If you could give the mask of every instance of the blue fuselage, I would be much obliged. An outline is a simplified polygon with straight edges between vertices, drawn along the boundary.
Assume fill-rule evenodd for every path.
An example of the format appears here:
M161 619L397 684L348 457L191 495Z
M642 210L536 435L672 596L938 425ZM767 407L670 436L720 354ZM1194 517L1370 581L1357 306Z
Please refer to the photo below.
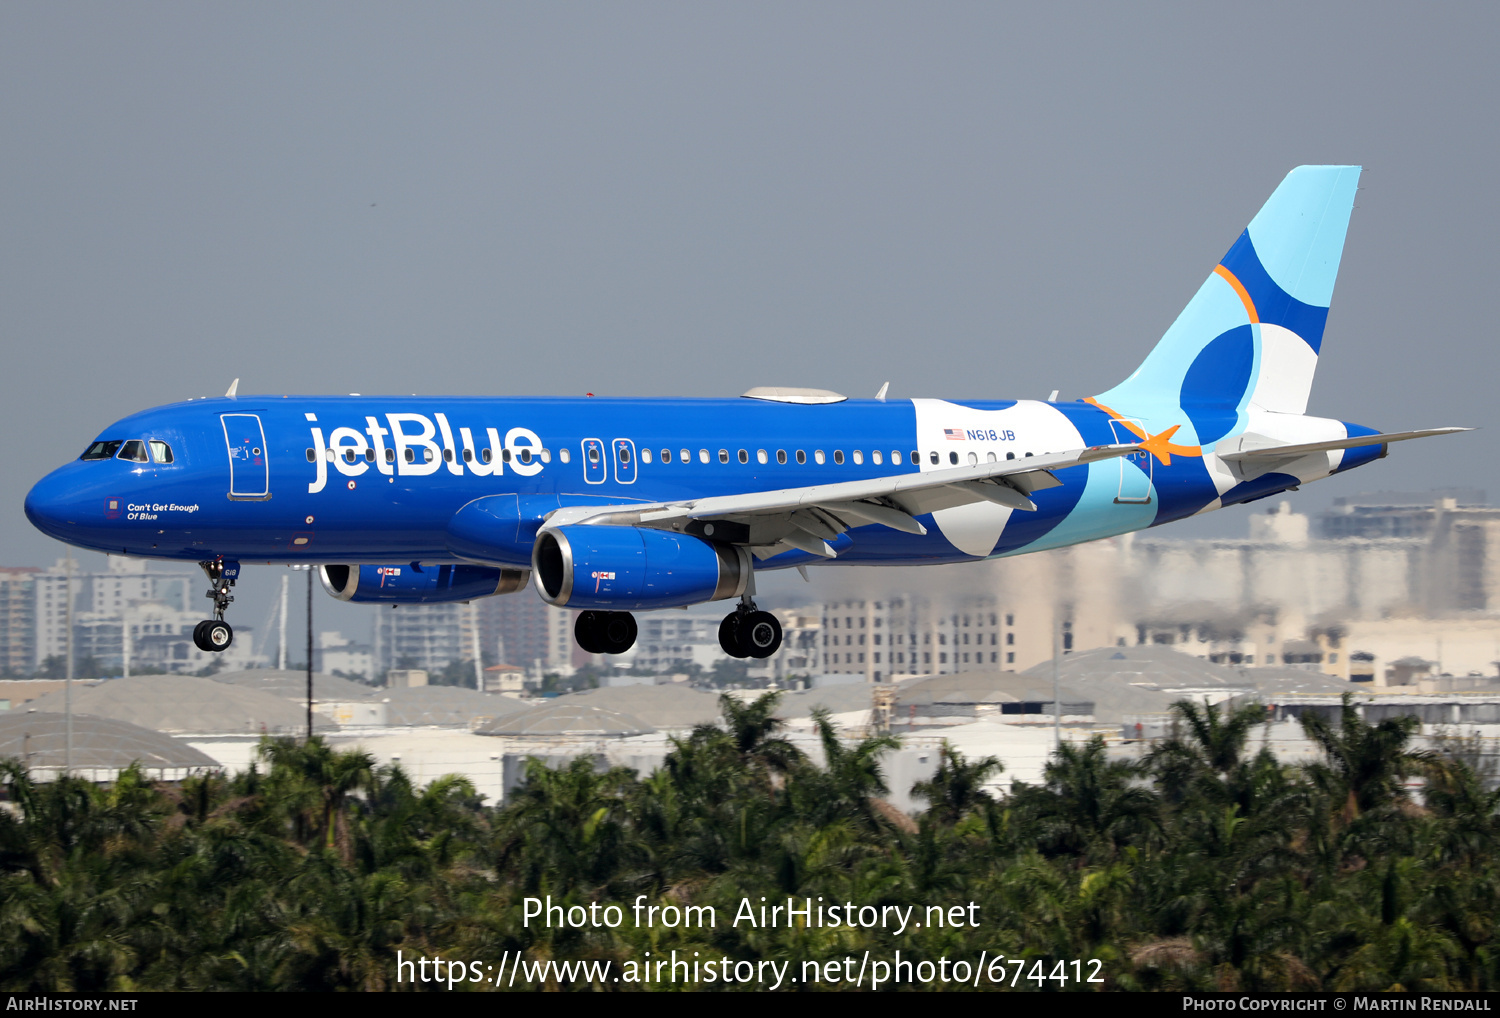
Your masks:
M748 399L708 400L432 397L286 397L196 400L152 409L125 418L101 432L100 442L134 443L135 460L115 454L70 462L37 483L26 500L27 515L38 528L68 543L104 552L162 559L369 563L479 559L500 564L529 565L531 542L544 515L560 506L668 501L817 485L1136 440L1107 411L1086 403L892 401L851 400L825 405L797 405ZM1212 477L1203 452L1156 458L1149 453L1057 471L1061 485L1034 493L1036 512L1012 512L996 526L993 547L971 521L924 517L925 536L870 525L853 528L833 545L842 564L912 564L959 561L1024 552L1135 530L1294 486L1299 478L1273 473L1227 490ZM477 498L515 496L517 530L482 555L456 552L447 526L460 509ZM771 568L824 561L792 550L759 564ZM1349 451L1331 470L1346 469L1372 458L1378 449Z

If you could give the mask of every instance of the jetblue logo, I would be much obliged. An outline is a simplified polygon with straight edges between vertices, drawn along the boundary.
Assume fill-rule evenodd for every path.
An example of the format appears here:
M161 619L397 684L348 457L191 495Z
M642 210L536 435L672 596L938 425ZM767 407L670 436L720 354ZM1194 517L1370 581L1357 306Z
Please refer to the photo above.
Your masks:
M537 433L522 427L509 428L502 439L499 428L453 428L445 414L387 413L382 417L366 416L364 429L342 426L334 428L325 439L321 427L310 427L316 476L308 487L309 494L322 491L328 479L328 463L348 478L358 477L373 469L386 476L428 476L445 469L451 475L500 476L508 469L525 477L539 473L550 456ZM310 424L318 424L315 413L305 414Z

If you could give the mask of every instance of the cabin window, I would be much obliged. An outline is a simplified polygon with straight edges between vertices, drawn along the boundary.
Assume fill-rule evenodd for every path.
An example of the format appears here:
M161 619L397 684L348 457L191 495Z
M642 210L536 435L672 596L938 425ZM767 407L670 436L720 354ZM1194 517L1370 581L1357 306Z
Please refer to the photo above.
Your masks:
M778 464L785 465L787 462L787 455L785 450L777 450L776 457Z
M532 451L528 448L522 448L519 452L519 458L521 463L528 464L532 461Z
M950 464L957 465L959 461L958 453L954 451L949 452L949 460Z
M641 461L648 464L652 462L653 455L651 450L648 448L643 448L641 451Z
M316 462L316 451L312 448L308 448L306 451L306 457L308 462Z
M825 454L823 450L819 449L814 451L814 460L816 464L821 465L825 464L826 460Z
M672 463L672 455L670 449L663 448L660 452L660 461L663 465Z
M1006 453L1006 460L1015 460L1015 453L1012 451Z
M796 451L796 462L800 465L806 464L806 455L805 451L800 449Z
M474 457L471 449L465 448L463 451L463 458L466 463L470 463L473 462Z
M566 464L570 462L571 457L570 450L564 448L559 451L559 457L562 463Z
M687 464L691 462L691 455L689 450L685 448L680 450L680 463Z
M550 463L551 459L551 455L550 450L544 448L539 451L539 457L543 463Z
M113 458L123 443L122 441L96 441L81 455L80 460L105 460Z
M395 459L395 450L392 448L385 448L385 461L388 463L394 463ZM488 462L488 454L489 450L485 450L486 454L486 462Z
M700 448L698 455L700 463L707 464L710 462L710 452L705 448Z
M375 456L374 448L366 448L364 451L364 457L367 462L374 462ZM472 458L472 454L466 450L466 458Z
M343 457L347 463L352 464L356 461L356 451L351 448L343 450Z
M910 461L912 465L920 465L920 455L918 450L912 450L910 454Z
M600 457L600 453L598 448L591 444L588 448L588 458L591 464L598 464Z
M152 454L152 458L155 463L162 464L169 464L173 462L173 454L169 445L165 442L158 440L149 440L149 446Z
M744 449L740 449L737 454L738 460L741 464L748 464L749 460L749 455L748 451Z
M443 459L447 462L453 462L453 450L445 447L443 451Z
M718 452L718 459L721 464L727 464L729 461L729 454L727 449L720 449Z
M876 450L872 452L872 462L876 465L881 465L883 462L883 455L881 451Z
M767 464L769 459L767 451L763 449L759 449L756 453L756 457L759 464Z
M940 463L939 453L936 451L931 451L929 457L931 464L936 465Z
M407 447L404 451L404 457L407 463L415 463L415 450Z
M628 464L630 461L630 446L623 444L618 444L617 449L618 459L621 464ZM527 455L524 451L523 457Z
M119 459L137 462L148 462L148 456L145 443L141 440L126 440L118 455Z
M512 453L509 447L501 450L502 461L507 463L512 461ZM594 447L590 447L590 458L597 462L598 458L598 451Z
M833 460L836 465L842 465L844 462L844 455L842 450L835 450L833 454Z
M862 450L856 450L852 452L852 458L855 465L862 464L864 459Z

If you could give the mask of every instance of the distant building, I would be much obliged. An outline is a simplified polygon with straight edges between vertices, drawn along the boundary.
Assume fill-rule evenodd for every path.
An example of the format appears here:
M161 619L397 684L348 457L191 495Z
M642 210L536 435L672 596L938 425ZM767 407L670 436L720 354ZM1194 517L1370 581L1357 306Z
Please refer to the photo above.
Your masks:
M143 560L110 555L106 572L83 572L75 561L72 579L75 664L91 658L106 674L122 674L130 666L176 672L195 672L211 664L241 669L255 662L251 630L249 626L236 626L235 641L227 652L212 654L199 650L192 641L193 628L206 617L206 606L192 600L196 577L186 572L156 572ZM67 655L67 559L59 559L50 569L32 572L33 600L32 670L41 670L49 658Z
M11 567L0 570L0 675L19 676L32 674L36 666L36 575L41 571L34 567Z
M317 645L314 652L314 667L316 671L372 680L374 671L374 660L371 645L357 643L344 637L339 631L324 631L317 634Z
M476 610L473 604L454 604L406 605L376 608L373 635L374 668L381 674L391 669L420 669L432 674L442 673L453 662L474 662L478 648L477 633L475 625Z
M508 595L486 598L476 602L479 614L480 640L483 657L491 663L516 665L539 681L545 673L572 675L575 648L572 632L576 613L546 603L530 589Z

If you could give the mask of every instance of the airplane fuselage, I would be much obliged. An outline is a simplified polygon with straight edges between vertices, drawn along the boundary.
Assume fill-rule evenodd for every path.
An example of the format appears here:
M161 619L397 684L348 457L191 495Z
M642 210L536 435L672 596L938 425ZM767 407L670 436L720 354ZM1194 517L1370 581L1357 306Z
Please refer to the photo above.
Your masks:
M805 405L740 398L713 400L352 396L346 397L245 397L177 403L132 415L103 430L98 441L122 443L111 456L70 462L37 484L26 503L36 526L74 545L115 554L198 561L385 563L475 561L528 566L537 525L559 506L664 502L817 485L1006 460L1149 438L1152 421L1123 419L1092 402L871 400ZM1255 499L1376 458L1381 446L1317 454L1297 469L1242 479L1206 448L1173 447L1055 471L1059 485L1032 493L1036 511L1019 511L986 502L937 511L925 517L926 535L873 526L855 526L831 545L842 564L930 564L1015 554L1143 529L1223 505ZM476 498L516 496L518 533L480 556L456 551L449 525L458 511ZM1302 416L1296 435L1365 434L1370 430ZM763 561L760 569L823 562L821 557L790 549Z

